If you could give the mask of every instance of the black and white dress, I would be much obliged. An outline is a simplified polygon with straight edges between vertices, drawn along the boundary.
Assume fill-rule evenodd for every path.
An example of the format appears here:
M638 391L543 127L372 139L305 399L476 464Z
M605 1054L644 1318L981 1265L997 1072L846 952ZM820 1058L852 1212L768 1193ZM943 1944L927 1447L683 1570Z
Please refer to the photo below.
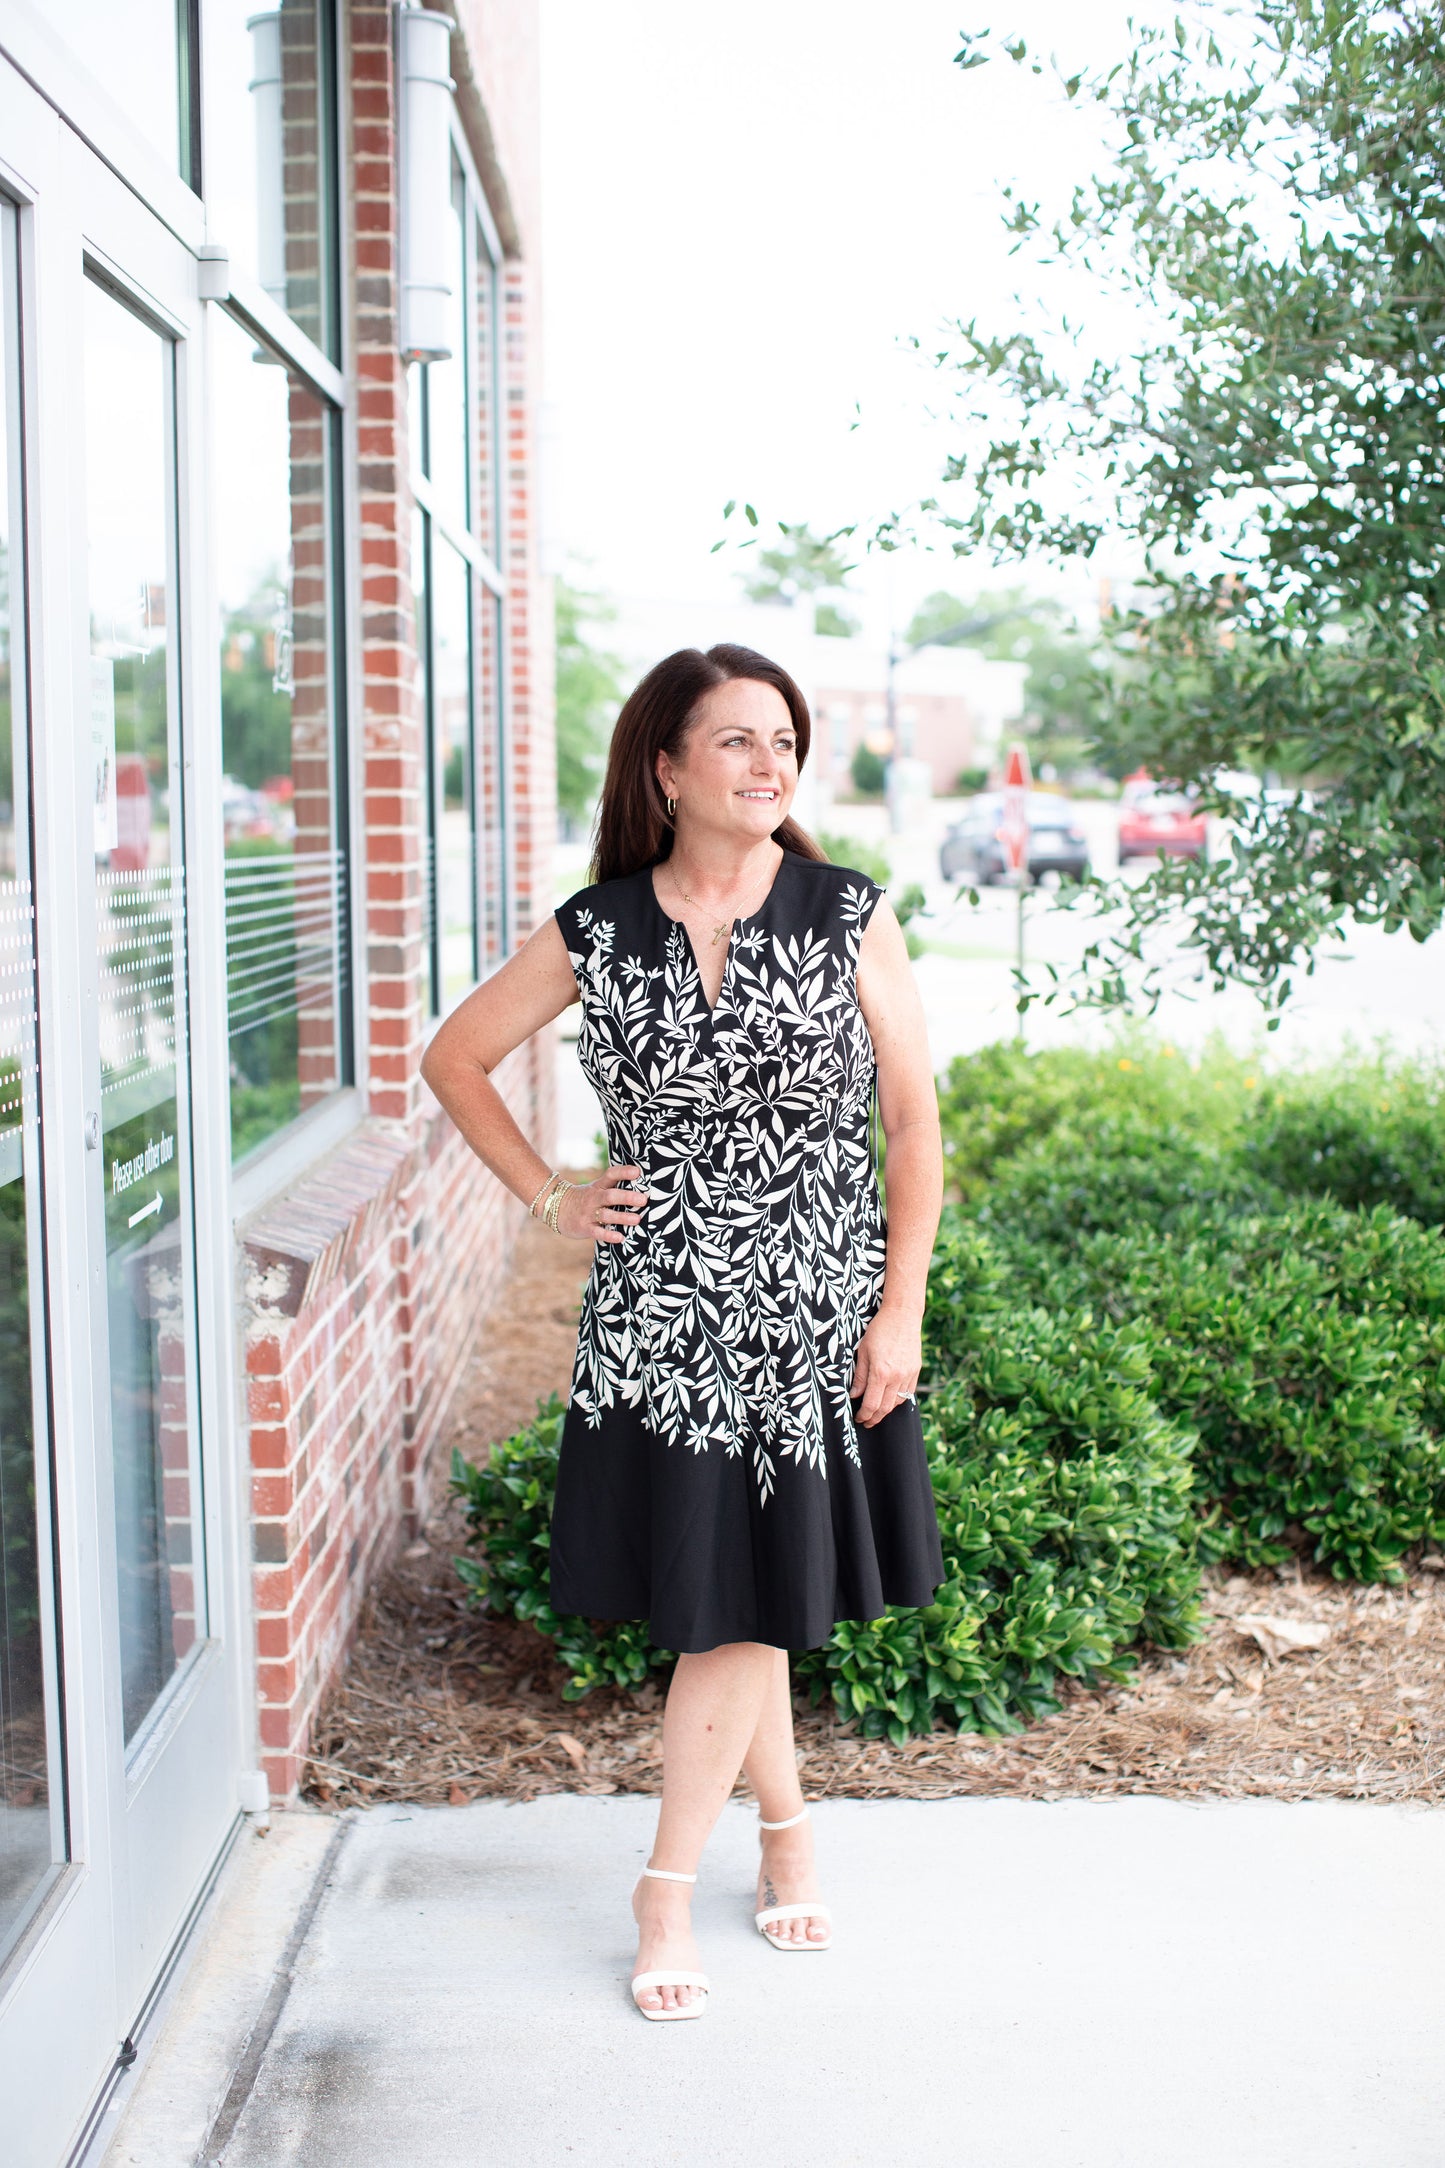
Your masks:
M927 1605L943 1576L939 1539L917 1405L911 1400L864 1429L848 1396L859 1342L881 1299L886 1230L869 1139L875 1052L855 993L859 942L882 890L863 875L786 852L761 909L734 922L718 1002L709 1010L687 929L662 911L649 870L580 890L556 911L583 1000L578 1058L604 1109L612 1163L639 1165L650 1201L621 1244L598 1243L584 1304L558 1475L551 1544L551 1602L563 1614L648 1620L654 1644L683 1653L746 1639L794 1649L821 1646L838 1620L880 1617L887 1605Z

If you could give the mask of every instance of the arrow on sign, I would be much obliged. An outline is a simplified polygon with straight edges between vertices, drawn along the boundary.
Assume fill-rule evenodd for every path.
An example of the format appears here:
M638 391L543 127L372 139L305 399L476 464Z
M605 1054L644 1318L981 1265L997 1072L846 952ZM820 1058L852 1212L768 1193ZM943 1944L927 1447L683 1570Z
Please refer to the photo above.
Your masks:
M161 1193L157 1192L153 1199L147 1204L129 1216L128 1226L132 1228L154 1214L158 1214L162 1210L163 1199Z

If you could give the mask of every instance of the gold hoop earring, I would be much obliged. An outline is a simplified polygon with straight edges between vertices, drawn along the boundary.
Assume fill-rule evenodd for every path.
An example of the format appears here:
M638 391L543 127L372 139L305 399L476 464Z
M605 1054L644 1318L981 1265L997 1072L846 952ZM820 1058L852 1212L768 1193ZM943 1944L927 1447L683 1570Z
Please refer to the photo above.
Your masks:
M674 797L668 796L665 801L668 815L672 817L675 815L677 802Z

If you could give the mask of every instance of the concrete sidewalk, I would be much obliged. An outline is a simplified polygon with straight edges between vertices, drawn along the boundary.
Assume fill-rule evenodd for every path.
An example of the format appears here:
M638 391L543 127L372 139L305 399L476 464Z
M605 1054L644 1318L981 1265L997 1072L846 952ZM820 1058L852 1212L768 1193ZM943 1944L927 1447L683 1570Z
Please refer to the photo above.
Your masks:
M351 1821L331 1856L316 1913L205 2158L241 2168L672 2168L672 2164L977 2168L1120 2168L1437 2167L1445 2157L1445 1813L1340 1804L995 1801L822 1803L815 1820L838 1944L809 1966L793 1966L765 1946L750 1924L755 1822L731 1806L708 1851L694 1913L714 1994L700 2023L650 2027L629 2006L628 1890L651 1837L653 1801L562 1797L446 1810L384 1808ZM163 2036L106 2163L186 2168L147 2137L147 2101L174 2081L187 2023L182 2012Z

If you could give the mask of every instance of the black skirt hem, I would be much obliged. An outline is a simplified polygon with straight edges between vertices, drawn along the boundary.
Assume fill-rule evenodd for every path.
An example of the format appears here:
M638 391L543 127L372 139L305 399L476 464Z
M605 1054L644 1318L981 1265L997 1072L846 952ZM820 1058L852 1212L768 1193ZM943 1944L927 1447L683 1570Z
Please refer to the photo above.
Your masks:
M695 1626L677 1635L668 1634L660 1621L645 1613L610 1614L585 1610L564 1599L554 1586L551 1596L552 1609L560 1615L585 1617L590 1624L607 1625L627 1623L644 1624L655 1648L675 1655L709 1653L718 1648L741 1643L752 1643L800 1654L824 1647L838 1625L845 1623L870 1624L884 1618L890 1608L921 1609L934 1602L939 1583L924 1594L888 1595L878 1611L848 1609L836 1614L830 1625L820 1631L816 1623L784 1636L759 1630L717 1630L715 1638L697 1639Z

